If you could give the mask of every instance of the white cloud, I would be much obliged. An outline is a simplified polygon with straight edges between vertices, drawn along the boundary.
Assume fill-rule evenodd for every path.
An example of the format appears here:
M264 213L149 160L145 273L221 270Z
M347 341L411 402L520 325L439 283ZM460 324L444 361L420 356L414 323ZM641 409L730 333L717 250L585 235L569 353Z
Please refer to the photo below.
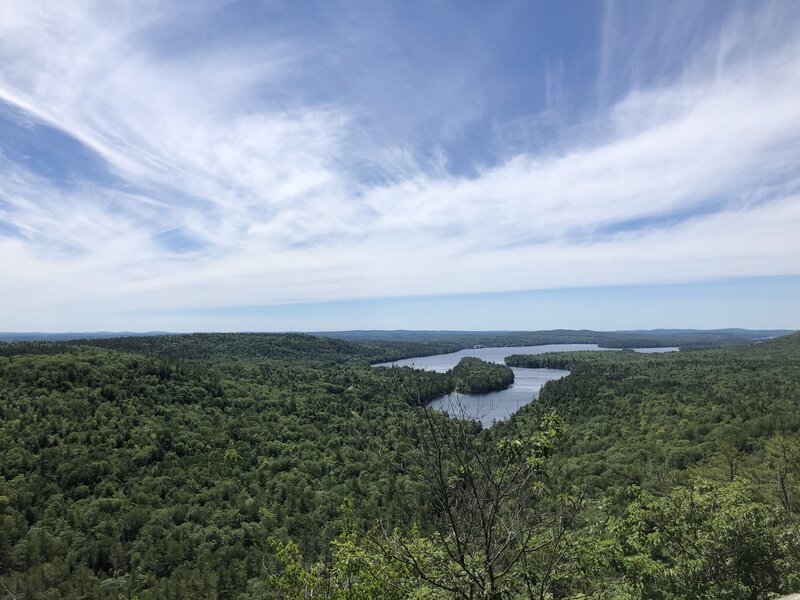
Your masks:
M0 100L74 137L101 156L124 184L111 188L98 184L66 189L6 160L0 161L0 220L13 224L19 234L0 238L3 329L23 329L47 312L69 317L84 313L272 303L651 282L674 282L733 276L795 274L800 270L800 212L795 167L800 159L800 48L791 37L764 50L750 46L746 31L728 30L678 77L650 88L633 90L556 153L515 154L472 176L451 175L439 150L376 142L363 130L362 107L298 101L286 107L271 100L270 91L285 86L303 51L287 39L265 37L261 45L232 43L166 55L155 51L148 40L184 17L169 3L152 2L145 8L86 1L82 4L10 2L0 7ZM187 250L173 251L161 237L175 232L196 242ZM377 169L385 179L365 177Z

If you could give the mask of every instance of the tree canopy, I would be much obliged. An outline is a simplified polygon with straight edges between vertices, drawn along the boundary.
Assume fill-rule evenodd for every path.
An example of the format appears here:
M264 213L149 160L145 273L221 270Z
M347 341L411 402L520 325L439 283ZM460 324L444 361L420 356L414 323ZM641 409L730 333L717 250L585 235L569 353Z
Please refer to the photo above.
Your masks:
M488 430L473 421L450 418L427 407L430 400L456 387L507 385L509 368L470 359L448 374L368 367L370 363L434 347L407 341L357 343L301 335L261 336L222 334L0 345L0 580L7 595L18 598L447 598L640 598L759 598L800 589L800 410L800 336L794 335L754 345L653 355L624 352L589 352L509 357L508 364L525 367L567 367L572 375L546 384L537 400Z

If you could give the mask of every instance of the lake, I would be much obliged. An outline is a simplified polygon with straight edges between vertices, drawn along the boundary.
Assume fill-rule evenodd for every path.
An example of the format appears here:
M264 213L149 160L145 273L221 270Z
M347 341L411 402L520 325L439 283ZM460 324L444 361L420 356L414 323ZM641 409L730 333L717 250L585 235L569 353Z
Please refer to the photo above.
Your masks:
M556 369L535 369L514 367L515 382L508 389L484 394L450 394L433 401L430 406L456 416L460 414L481 421L485 427L491 426L494 421L503 420L537 397L542 386L548 381L561 378L569 374L569 371ZM452 353L412 358L391 362L372 365L376 367L405 366L444 373L453 367L464 357L476 357L486 361L504 364L505 357L514 354L540 354L550 352L560 352L590 350L603 351L615 349L601 348L595 344L554 344L546 345L515 347L498 347L465 349ZM639 348L636 352L656 352L675 351L679 348Z

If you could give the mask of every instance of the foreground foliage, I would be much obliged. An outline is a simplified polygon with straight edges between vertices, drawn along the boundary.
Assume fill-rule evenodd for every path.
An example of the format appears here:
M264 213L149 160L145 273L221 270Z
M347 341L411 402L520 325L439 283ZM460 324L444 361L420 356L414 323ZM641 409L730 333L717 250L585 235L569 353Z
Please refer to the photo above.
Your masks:
M620 517L612 519L607 528L612 565L621 575L621 587L632 597L661 598L764 598L772 591L798 589L800 581L800 528L778 508L759 501L753 487L740 480L727 484L717 485L702 483L674 489L669 494L659 497L645 491L636 491L633 499Z

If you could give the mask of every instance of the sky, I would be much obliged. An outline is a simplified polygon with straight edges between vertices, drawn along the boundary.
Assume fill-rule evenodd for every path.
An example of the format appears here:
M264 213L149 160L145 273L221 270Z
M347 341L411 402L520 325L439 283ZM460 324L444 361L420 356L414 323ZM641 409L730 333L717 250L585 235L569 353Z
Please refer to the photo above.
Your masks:
M0 331L226 331L374 329L490 329L716 327L800 328L800 2L786 1L475 1L247 1L77 0L73 2L6 0L0 4Z

